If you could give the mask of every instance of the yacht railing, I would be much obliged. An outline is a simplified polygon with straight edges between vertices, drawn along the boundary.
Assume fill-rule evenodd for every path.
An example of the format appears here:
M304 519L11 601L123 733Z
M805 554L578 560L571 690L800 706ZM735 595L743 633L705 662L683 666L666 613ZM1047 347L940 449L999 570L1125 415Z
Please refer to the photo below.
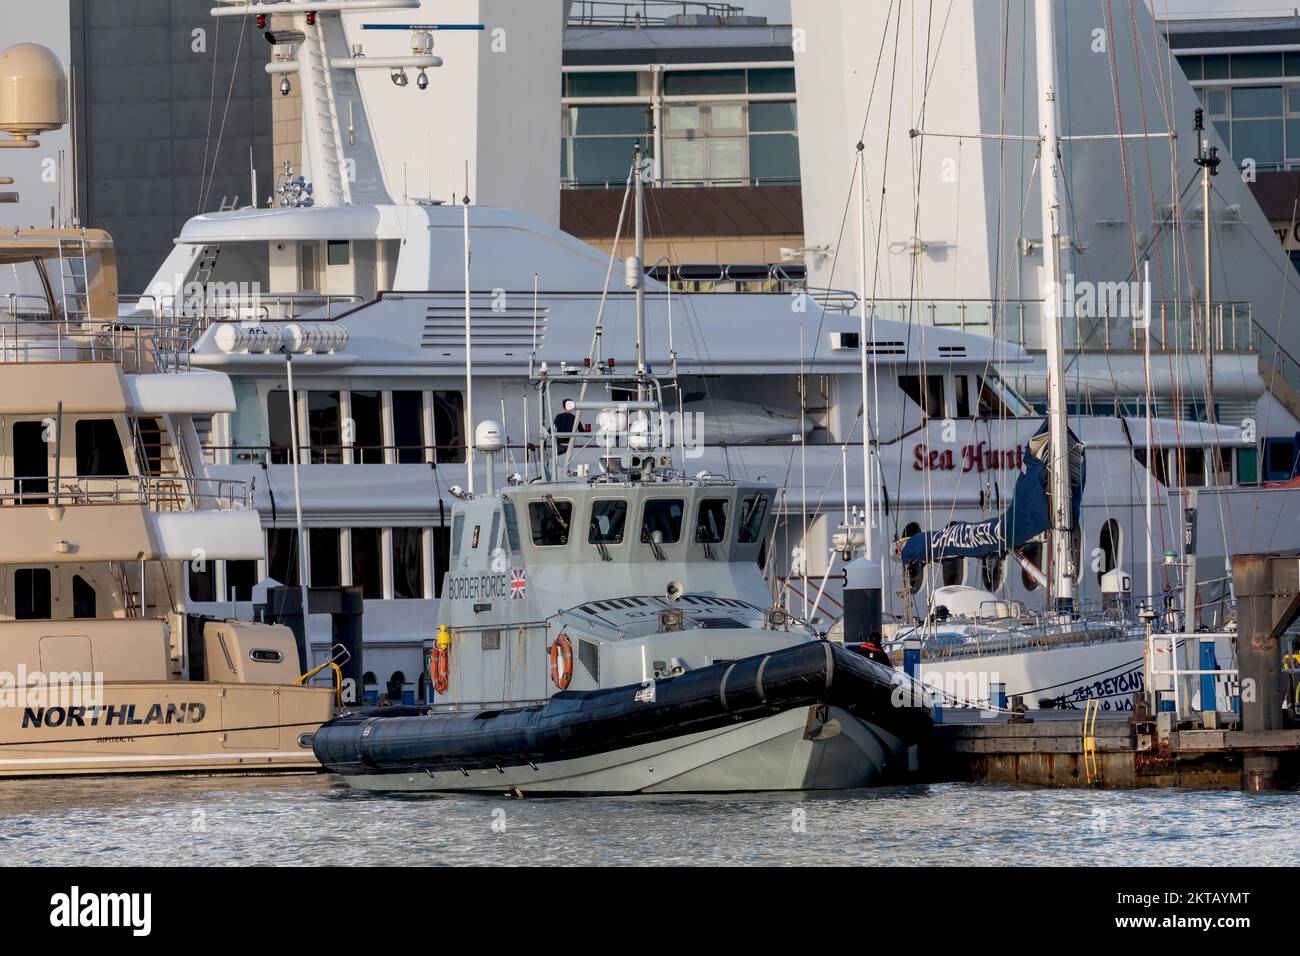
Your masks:
M1038 299L877 299L871 309L878 317L991 336L1032 351L1042 349L1042 302ZM1122 299L1118 302L1098 302L1098 315L1073 315L1062 318L1063 344L1067 350L1141 351L1143 326ZM1198 352L1204 349L1205 333L1204 308L1196 302L1153 302L1150 329L1152 350ZM1211 305L1213 349L1221 353L1250 353L1260 351L1250 302L1226 301ZM828 311L848 315L858 308L857 294L844 290L809 289L808 294Z
M20 310L0 314L0 364L65 361L113 361L129 372L165 372L187 368L191 338L184 326L166 320L155 322L99 322L71 321L45 313L31 313L28 317Z
M152 512L172 512L249 509L253 506L252 492L248 483L242 480L199 478L176 476L76 476L55 478L22 476L18 477L0 477L0 506L144 505Z
M215 283L205 296L188 297L143 295L121 297L122 304L135 305L140 313L152 314L155 318L188 325L196 337L214 322L234 322L293 321L311 314L313 320L330 320L367 300L361 295L302 293L264 294L256 292L224 291L217 288L221 283Z
M670 23L677 17L704 17L714 19L720 24L744 14L743 6L724 2L709 2L705 0L574 0L568 18L568 25L581 27L600 26L630 27L650 24L663 25Z

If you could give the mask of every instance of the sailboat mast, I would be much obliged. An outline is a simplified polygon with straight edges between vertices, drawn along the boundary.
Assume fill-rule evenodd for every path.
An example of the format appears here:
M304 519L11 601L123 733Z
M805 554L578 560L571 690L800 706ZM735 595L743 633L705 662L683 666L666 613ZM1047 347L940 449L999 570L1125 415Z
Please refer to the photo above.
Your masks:
M1217 154L1217 147L1207 146L1202 109L1197 108L1195 112L1195 129L1198 140L1198 154L1195 162L1201 168L1204 236L1203 241L1204 292L1204 348L1206 372L1206 420L1212 424L1216 422L1214 403L1214 376L1213 359L1214 341L1212 311L1212 198L1211 177L1216 175L1220 160Z
M868 341L867 296L868 267L867 260L866 181L864 142L860 141L857 145L859 170L859 242L860 248L859 345L861 372L862 428L862 460L864 484L864 555L867 560L874 560L873 530L875 525L875 508L870 425L867 346Z
M1060 257L1062 232L1060 193L1059 136L1056 94L1057 80L1055 44L1054 0L1036 0L1035 10L1040 139L1040 182L1043 241L1042 245L1045 270L1042 310L1043 339L1046 350L1052 516L1050 535L1053 574L1052 589L1058 610L1069 611L1073 604L1073 563L1071 555L1072 510L1062 332L1062 281Z
M645 351L646 324L645 307L644 254L644 188L641 147L639 141L634 148L634 194L635 250L633 259L627 270L628 283L635 282L636 360L636 370L638 381L638 400L644 400L646 396L643 380L646 372Z

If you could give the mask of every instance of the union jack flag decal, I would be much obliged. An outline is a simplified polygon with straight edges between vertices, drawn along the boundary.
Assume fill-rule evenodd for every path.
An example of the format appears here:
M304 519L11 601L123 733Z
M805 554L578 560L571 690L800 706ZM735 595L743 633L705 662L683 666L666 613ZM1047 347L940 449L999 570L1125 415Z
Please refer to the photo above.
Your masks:
M526 594L526 572L522 569L511 569L510 591L512 600L524 599Z

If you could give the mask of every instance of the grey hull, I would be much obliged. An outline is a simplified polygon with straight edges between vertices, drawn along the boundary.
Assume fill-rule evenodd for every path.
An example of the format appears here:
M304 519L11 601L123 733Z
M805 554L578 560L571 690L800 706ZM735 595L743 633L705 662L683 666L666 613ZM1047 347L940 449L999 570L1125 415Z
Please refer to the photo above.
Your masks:
M873 785L902 748L900 739L833 706L820 721L817 707L798 707L767 717L722 728L578 758L526 766L482 769L345 775L343 779L354 789L382 791L480 792L551 795L574 794L699 793L851 789Z

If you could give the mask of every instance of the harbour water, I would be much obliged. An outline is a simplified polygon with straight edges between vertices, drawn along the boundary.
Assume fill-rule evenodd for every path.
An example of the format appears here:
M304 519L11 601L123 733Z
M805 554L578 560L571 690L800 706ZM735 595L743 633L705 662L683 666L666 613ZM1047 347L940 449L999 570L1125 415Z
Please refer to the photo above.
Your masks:
M1294 793L1252 795L1234 792L1052 790L955 784L905 786L825 795L534 799L376 795L354 792L328 774L274 778L100 778L6 781L0 789L0 852L8 865L550 864L1055 865L1294 865L1293 835L1300 827L1300 801Z

